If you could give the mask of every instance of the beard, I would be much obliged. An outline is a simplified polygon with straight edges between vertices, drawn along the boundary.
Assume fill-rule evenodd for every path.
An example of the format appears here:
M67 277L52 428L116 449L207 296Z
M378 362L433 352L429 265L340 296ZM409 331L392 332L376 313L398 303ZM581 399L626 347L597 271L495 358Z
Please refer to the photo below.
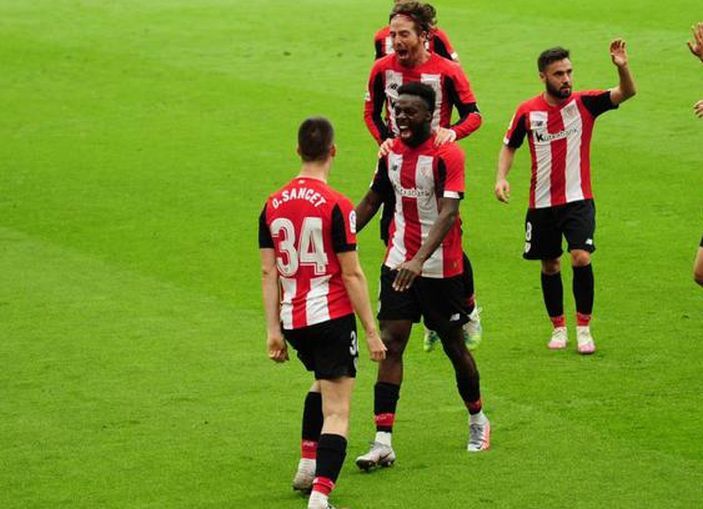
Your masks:
M547 81L546 87L548 94L558 98L564 99L569 97L571 95L572 91L571 87L565 88L557 88L553 86Z

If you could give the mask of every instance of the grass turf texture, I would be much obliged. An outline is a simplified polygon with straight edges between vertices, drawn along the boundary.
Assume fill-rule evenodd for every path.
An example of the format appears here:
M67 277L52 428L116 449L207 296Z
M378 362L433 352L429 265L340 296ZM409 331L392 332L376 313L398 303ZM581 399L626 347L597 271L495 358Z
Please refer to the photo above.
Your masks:
M362 96L372 60L371 35L383 24L390 2L260 1L6 1L0 1L0 110L0 389L0 506L5 507L305 507L288 486L297 460L301 404L310 380L297 361L275 367L265 357L256 242L257 217L266 195L296 173L295 132L302 117L318 113L329 115L337 127L339 154L330 183L357 200L364 193L373 168L375 147L361 120ZM397 466L368 475L357 472L352 461L372 436L371 411L375 368L363 355L353 406L348 458L333 500L342 507L693 507L703 498L703 443L701 439L702 293L691 281L691 262L701 231L701 124L689 109L703 94L703 74L683 44L697 15L689 1L595 2L563 9L459 0L436 2L441 26L447 30L471 79L486 121L480 131L461 143L468 153L468 194L463 206L467 248L474 264L480 304L484 307L484 343L478 352L487 412L494 425L493 450L473 457L465 452L466 424L449 365L440 352L424 355L417 329L406 352L406 373L396 427ZM522 224L528 189L528 149L521 149L512 173L513 199L508 207L496 202L492 194L496 156L505 127L517 103L541 91L533 62L541 49L561 43L572 50L577 89L613 86L617 77L606 50L614 36L626 38L640 95L598 121L593 142L593 176L598 208L595 332L599 352L590 358L545 349L549 328L540 299L538 265L521 261ZM375 223L360 235L361 258L374 293L382 251ZM570 326L573 314L568 268L564 271Z

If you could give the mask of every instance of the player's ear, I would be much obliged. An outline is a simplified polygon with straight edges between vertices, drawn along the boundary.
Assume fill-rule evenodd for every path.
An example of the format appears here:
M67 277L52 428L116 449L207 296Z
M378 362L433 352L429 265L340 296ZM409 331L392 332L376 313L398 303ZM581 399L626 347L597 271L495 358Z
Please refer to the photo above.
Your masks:
M329 152L330 157L334 158L336 156L337 150L336 144L333 144Z
M540 79L544 84L546 81L546 76L544 72L540 71L539 74Z
M296 148L296 152L299 156L303 157L302 156L301 150L299 146L297 146Z

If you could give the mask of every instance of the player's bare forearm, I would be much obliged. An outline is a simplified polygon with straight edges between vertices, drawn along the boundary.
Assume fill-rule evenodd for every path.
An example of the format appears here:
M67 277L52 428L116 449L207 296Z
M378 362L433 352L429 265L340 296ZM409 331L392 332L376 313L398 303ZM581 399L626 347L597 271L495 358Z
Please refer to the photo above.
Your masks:
M439 210L438 217L428 233L427 239L423 243L414 258L422 263L424 263L440 245L458 217L459 213L459 200L451 198L441 198L439 201Z
M355 209L356 217L356 231L360 233L363 229L373 217L379 209L382 202L381 196L370 188L367 193L357 205Z
M619 82L618 86L610 90L610 96L612 104L617 105L627 100L636 94L636 88L634 80L630 71L625 41L621 39L617 39L611 42L610 49L610 53L613 64L617 67L619 78Z
M261 249L262 267L262 292L267 331L267 335L280 334L279 286L278 281L278 273L275 264L275 254L273 249Z
M494 191L497 199L505 203L509 203L510 193L510 186L507 180L507 176L513 164L516 149L504 144L499 152L498 165L496 176L496 182Z

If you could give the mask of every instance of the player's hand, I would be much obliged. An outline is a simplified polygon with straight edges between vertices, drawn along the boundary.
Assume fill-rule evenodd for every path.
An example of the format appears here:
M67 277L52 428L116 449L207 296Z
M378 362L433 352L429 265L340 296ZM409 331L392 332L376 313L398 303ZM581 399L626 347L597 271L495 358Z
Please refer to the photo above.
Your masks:
M286 342L280 333L276 333L274 334L269 334L267 340L267 345L268 355L270 359L277 363L283 363L289 359Z
M507 180L505 178L497 180L494 191L497 199L502 202L509 203L510 195L510 186Z
M610 44L610 55L613 63L618 67L623 67L627 65L628 59L626 49L626 42L622 39L614 39Z
M694 112L699 118L703 118L703 99L697 102L694 106Z
M367 345L370 355L371 360L375 362L379 362L385 359L387 349L380 337L377 330L370 331L372 332L366 331L366 337Z
M693 38L694 37L693 41L687 41L687 44L692 54L698 58L703 62L703 22L700 22L693 26L692 27Z
M378 154L378 158L384 157L388 155L390 153L394 140L393 138L387 138L387 139L383 141L381 145L379 147Z
M422 272L422 263L414 258L403 263L396 268L398 272L392 286L395 291L402 292L408 290L412 285L416 277L420 276Z
M455 131L453 129L443 128L441 127L437 130L435 139L434 146L440 146L455 141L457 136Z

